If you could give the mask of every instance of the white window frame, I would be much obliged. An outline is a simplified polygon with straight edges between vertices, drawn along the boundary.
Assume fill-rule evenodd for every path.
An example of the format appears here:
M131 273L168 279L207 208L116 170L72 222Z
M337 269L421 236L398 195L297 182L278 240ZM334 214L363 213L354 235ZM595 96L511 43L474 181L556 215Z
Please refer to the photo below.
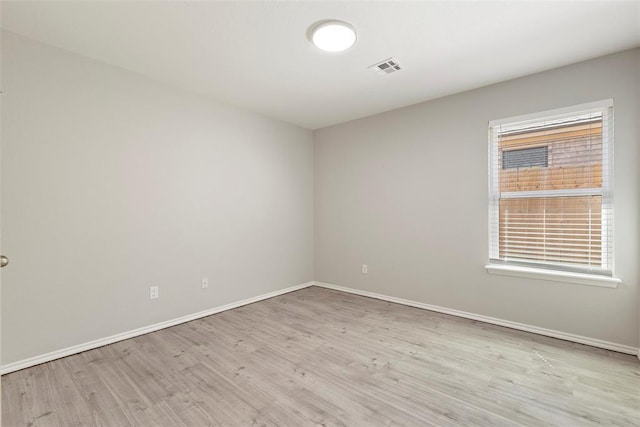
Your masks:
M614 276L613 239L613 218L603 219L608 215L613 215L613 118L610 112L613 108L613 99L599 101L519 116L490 121L488 125L489 153L489 252L489 259L485 268L489 273L503 275L600 286L609 287L617 287L621 280ZM498 152L497 136L494 129L500 125L525 126L550 118L560 120L564 118L595 112L602 113L603 123L607 123L606 130L607 134L603 136L603 164L602 185L601 189L575 189L551 190L555 196L601 195L603 202L602 216L603 220L602 238L604 242L606 236L607 242L602 248L603 268L596 271L576 271L568 267L549 268L549 265L542 264L538 267L535 262L513 262L498 260L499 242L499 204L501 197L514 198L548 197L551 191L529 191L500 193L498 180L499 170L494 170Z

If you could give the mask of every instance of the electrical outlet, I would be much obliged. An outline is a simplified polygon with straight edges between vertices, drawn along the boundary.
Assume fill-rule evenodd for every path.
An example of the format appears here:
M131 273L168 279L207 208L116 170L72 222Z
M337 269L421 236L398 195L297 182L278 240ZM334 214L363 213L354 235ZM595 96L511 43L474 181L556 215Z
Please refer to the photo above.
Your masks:
M201 281L201 285L202 289L207 289L209 285L208 284L208 277L203 277Z
M159 298L159 287L157 286L151 286L149 289L149 293L150 299L155 299Z
M363 274L367 274L368 272L368 266L365 264L363 264L362 267L362 272Z

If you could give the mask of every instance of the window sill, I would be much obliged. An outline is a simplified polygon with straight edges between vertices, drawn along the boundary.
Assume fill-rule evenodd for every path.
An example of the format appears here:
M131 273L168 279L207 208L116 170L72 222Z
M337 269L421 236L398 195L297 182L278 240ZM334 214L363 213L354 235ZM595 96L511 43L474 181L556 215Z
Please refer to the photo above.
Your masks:
M617 278L579 273L567 272L532 268L517 266L490 264L485 266L488 273L508 276L529 278L534 279L573 283L612 288L616 288L621 283L621 279Z

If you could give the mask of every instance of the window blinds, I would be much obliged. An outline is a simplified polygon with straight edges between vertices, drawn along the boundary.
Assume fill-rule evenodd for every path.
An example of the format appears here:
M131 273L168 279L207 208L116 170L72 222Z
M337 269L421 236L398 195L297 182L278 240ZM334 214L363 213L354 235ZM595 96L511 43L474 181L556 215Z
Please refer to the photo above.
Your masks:
M611 183L612 133L613 113L611 102L599 106L544 116L522 121L490 123L490 257L492 262L520 264L554 269L612 275L612 252L613 220Z

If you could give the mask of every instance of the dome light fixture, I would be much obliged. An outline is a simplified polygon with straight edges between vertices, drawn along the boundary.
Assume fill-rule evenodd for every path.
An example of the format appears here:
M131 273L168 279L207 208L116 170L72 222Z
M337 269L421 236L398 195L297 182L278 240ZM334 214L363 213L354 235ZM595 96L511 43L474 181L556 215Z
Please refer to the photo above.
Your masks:
M328 20L319 22L312 26L311 35L311 41L316 47L324 51L331 52L338 52L343 51L353 46L356 41L356 32L353 26L345 22L336 20Z

